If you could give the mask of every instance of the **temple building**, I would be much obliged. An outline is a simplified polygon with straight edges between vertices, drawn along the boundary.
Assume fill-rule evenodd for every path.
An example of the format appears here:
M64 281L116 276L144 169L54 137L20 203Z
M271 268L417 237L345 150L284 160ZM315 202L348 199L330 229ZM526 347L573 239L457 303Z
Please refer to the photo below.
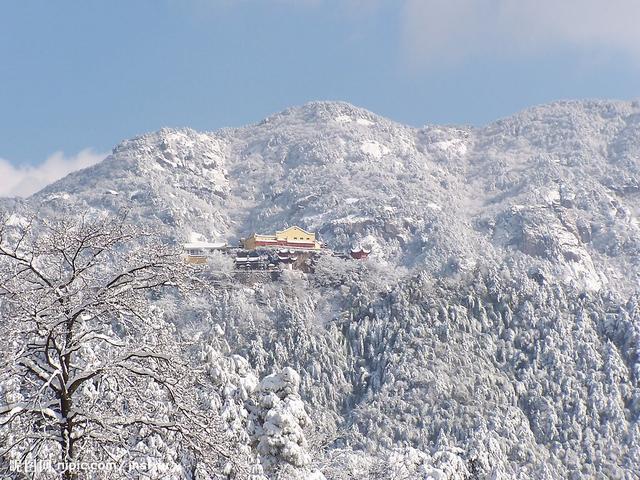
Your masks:
M277 231L275 235L264 235L255 233L243 241L244 248L250 250L263 247L270 247L296 249L303 250L318 250L322 248L322 244L316 238L315 233L309 232L297 226L292 226L281 231Z
M207 257L215 251L224 251L227 247L226 242L193 242L182 245L185 253L185 258L188 263L195 264L202 264L207 263Z
M296 254L295 250L282 249L277 252L277 260L279 265L284 269L293 270L293 265L297 262L298 258Z
M371 251L371 249L364 248L360 246L353 248L350 251L350 256L355 259L364 259L368 257Z

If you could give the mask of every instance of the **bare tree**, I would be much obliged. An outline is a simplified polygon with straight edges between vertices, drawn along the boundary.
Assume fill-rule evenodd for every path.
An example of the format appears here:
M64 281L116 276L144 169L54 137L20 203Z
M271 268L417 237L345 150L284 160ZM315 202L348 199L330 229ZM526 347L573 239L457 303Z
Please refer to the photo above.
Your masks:
M138 451L142 440L154 437L177 447L183 466L215 478L233 455L233 439L226 438L211 402L205 376L186 360L174 328L153 305L152 296L176 294L186 283L188 268L174 251L146 232L126 222L126 214L115 217L84 217L53 221L38 221L8 216L0 224L0 455L3 460L0 468L9 469L9 462L45 462L53 466L41 474L70 479L87 475L79 473L89 462L103 462L124 471L136 467L132 462L149 455L149 451ZM117 475L110 470L103 476L113 478ZM100 474L94 471L91 476L96 479Z

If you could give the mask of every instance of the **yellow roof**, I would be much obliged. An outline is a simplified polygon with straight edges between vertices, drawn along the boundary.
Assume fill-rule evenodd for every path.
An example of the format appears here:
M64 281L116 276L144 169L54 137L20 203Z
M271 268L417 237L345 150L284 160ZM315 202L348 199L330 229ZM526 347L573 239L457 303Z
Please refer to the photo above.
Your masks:
M298 230L303 232L309 235L316 235L314 234L316 233L307 231L300 227L295 225L280 231L275 232L278 234L284 233L293 230Z

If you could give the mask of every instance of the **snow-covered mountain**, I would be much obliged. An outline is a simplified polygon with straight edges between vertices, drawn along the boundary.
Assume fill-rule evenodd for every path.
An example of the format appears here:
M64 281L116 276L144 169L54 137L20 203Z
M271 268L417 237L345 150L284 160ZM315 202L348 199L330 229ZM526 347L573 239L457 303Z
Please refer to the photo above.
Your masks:
M181 243L195 235L233 243L255 231L266 233L295 224L317 233L332 249L347 250L354 242L373 248L367 262L324 258L314 275L246 285L238 282L220 291L210 304L182 306L184 311L221 331L228 353L243 355L259 375L290 366L299 372L301 393L317 430L311 434L316 463L328 478L378 478L406 474L408 478L591 478L635 478L640 468L640 273L640 104L636 102L562 102L536 107L483 127L405 126L343 102L316 102L278 113L255 125L205 134L187 129L165 129L122 142L103 163L69 175L19 204L5 199L5 207L18 212L28 205L46 215L129 208L132 218L159 231L168 241Z
M166 129L121 143L106 160L96 166L75 173L41 191L31 199L55 208L127 209L145 221L162 225L168 237L181 241L194 231L212 240L234 240L255 231L270 231L293 223L315 231L334 248L345 248L353 242L370 243L380 260L439 273L474 267L480 259L516 257L580 287L595 290L607 284L624 291L638 288L638 201L640 193L640 106L621 102L563 102L535 108L483 128L427 126L419 129L404 126L344 103L315 102L277 114L253 126L210 133Z

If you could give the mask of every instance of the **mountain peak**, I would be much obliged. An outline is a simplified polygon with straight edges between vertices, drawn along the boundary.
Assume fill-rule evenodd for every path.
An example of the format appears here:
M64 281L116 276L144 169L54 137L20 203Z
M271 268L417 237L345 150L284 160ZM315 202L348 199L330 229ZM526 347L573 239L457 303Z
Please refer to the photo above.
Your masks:
M312 101L302 105L289 108L268 117L263 120L260 124L279 124L285 122L302 123L329 123L333 122L342 123L346 123L355 122L360 119L366 122L370 122L377 123L381 122L390 123L391 121L370 111L344 101Z

